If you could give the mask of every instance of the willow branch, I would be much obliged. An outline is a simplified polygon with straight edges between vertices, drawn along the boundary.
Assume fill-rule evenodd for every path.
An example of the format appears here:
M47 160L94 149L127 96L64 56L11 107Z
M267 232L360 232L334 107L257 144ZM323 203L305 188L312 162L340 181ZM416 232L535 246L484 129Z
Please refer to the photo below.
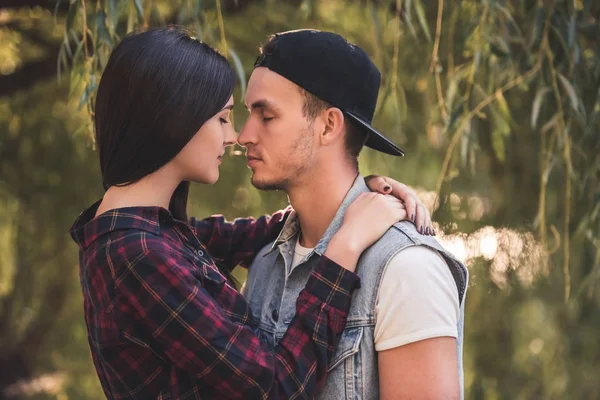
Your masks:
M400 16L401 8L402 4L402 0L396 0L396 4L397 12L395 18L395 22L397 33L394 37L394 51L392 61L391 91L396 101L396 106L398 106L397 88L398 74L398 68L399 48L401 23Z
M570 234L569 227L570 223L572 175L572 168L571 155L570 140L564 118L564 112L557 81L556 70L553 63L554 59L553 55L550 49L546 47L546 54L549 62L552 80L553 91L559 110L559 130L562 135L564 144L563 149L563 155L566 169L565 178L565 199L564 222L564 246L563 271L565 282L565 302L569 300L571 283L569 266L570 260Z
M441 36L444 0L438 0L438 10L436 26L436 32L431 62L430 67L430 72L436 71L439 60L438 54Z
M436 32L430 68L430 72L434 73L435 77L436 90L439 108L444 120L447 121L449 117L444 99L441 81L439 63L439 48L441 36L444 0L438 0L438 12L436 26Z
M515 78L509 82L482 101L462 119L460 124L455 133L450 143L444 159L441 172L436 185L436 204L437 202L441 191L441 187L447 173L452 154L462 135L469 121L483 109L509 90L520 84L525 80L534 75L541 69L541 59L539 59L537 63L527 72Z
M221 44L223 48L222 50L224 55L227 57L228 51L228 47L226 39L224 24L224 21L221 8L221 2L220 0L216 0L216 5L218 18L218 22L221 39Z
M83 45L85 57L86 61L89 57L88 47L87 40L87 31L88 33L87 22L86 2L85 0L81 0L82 8L82 12L83 34Z

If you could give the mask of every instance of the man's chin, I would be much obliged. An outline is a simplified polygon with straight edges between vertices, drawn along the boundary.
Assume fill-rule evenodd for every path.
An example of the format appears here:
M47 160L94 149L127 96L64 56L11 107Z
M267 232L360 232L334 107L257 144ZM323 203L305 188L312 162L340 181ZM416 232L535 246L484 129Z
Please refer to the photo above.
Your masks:
M256 188L260 190L268 191L279 190L285 190L287 187L287 180L274 181L270 181L265 179L258 178L255 173L253 174L251 180L252 185Z

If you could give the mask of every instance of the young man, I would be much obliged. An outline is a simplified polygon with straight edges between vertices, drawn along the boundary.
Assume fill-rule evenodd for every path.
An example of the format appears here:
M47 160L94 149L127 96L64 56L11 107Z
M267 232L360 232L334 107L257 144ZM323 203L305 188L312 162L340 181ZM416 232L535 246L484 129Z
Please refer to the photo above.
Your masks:
M278 239L259 253L251 266L245 292L255 317L259 318L262 339L273 345L282 337L294 313L295 300L314 266L315 254L323 254L331 238L343 221L345 211L353 199L368 189L358 170L358 155L363 145L396 156L404 155L400 149L371 126L380 84L380 73L363 50L336 34L311 30L298 30L274 35L263 48L250 78L246 98L250 116L239 137L239 143L247 148L248 165L253 171L252 182L257 188L266 190L277 189L286 191L295 212L288 220ZM465 296L468 279L467 269L421 229L408 222L400 222L361 256L357 270L361 278L361 291L354 296L347 325L330 366L330 372L319 399L462 399L462 332Z

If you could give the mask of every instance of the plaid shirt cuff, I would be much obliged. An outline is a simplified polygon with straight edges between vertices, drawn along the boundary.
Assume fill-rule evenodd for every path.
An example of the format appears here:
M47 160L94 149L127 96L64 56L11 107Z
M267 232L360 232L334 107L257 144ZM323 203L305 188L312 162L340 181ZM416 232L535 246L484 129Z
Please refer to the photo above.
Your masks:
M355 289L360 288L360 280L359 276L336 263L325 256L321 256L319 263L312 273L305 287L308 292L323 302L332 307L342 311L347 312L349 308L352 294Z

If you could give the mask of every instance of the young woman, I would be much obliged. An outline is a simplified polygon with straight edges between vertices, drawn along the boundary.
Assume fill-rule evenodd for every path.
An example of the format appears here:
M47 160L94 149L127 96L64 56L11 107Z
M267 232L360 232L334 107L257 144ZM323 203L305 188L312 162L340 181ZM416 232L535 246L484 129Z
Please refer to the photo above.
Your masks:
M363 194L348 210L345 220L297 301L296 316L275 350L260 342L246 302L232 284L230 272L237 265L249 265L255 254L278 235L289 210L256 219L239 219L229 223L218 217L190 223L185 212L190 181L209 184L216 182L225 149L237 140L229 118L233 103L234 73L224 57L180 30L169 28L128 36L114 49L101 79L96 100L95 123L102 178L106 192L102 199L83 212L70 230L80 249L80 273L89 345L105 395L110 399L236 399L313 398L324 379L333 350L344 328L352 293L359 288L359 279L353 272L359 255L395 222L407 217L401 201L375 193ZM220 260L213 259L210 254L219 254Z

